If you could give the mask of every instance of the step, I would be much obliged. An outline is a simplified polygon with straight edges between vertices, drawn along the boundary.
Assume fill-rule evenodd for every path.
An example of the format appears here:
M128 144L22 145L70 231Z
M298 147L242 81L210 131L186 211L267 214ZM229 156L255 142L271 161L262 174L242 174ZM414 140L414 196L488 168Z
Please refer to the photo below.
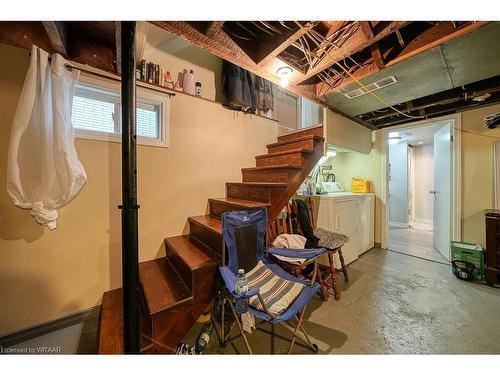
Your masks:
M222 230L222 222L216 217L208 215L204 215L189 217L188 221L190 228L190 236L199 241L215 253L219 255L221 254L222 242L222 238L221 234Z
M286 164L299 166L303 166L306 158L313 153L313 151L299 148L285 151L275 152L268 154L259 155L255 157L256 161L256 166L258 167L262 166Z
M319 124L314 126L313 126L295 131L284 134L279 136L278 139L279 142L285 141L298 138L305 136L311 135L315 135L323 137L324 135L323 124Z
M288 164L281 164L283 165L264 166L249 168L242 168L242 178L243 182L259 182L282 183L286 183L298 172L302 170L302 167Z
M315 142L323 142L324 138L320 136L312 135L300 137L297 138L271 144L267 146L269 153L273 153L283 151L300 148L311 151L314 151L315 147Z
M259 202L271 203L273 197L283 192L287 189L287 183L276 183L254 182L242 182L240 183L226 183L226 196L230 198L244 199Z
M268 203L252 201L240 199L232 198L209 198L210 210L210 215L220 218L222 213L231 211L250 210L256 209L264 207L269 208L270 204Z
M99 336L99 345L98 354L123 354L123 303L122 288L104 292L101 307L101 312ZM140 308L140 327L141 331L140 346L141 353L147 353L153 346L151 341L146 338L150 336L149 328L145 320L143 308Z
M166 311L173 308L178 305L188 303L193 299L191 291L166 257L165 257L139 263L139 270L141 285L146 305L147 313L152 316Z
M193 288L196 286L197 278L200 274L204 274L205 268L216 269L219 260L215 260L209 255L209 251L203 244L187 235L172 237L165 239L166 251L166 255L169 260L188 287L194 292Z

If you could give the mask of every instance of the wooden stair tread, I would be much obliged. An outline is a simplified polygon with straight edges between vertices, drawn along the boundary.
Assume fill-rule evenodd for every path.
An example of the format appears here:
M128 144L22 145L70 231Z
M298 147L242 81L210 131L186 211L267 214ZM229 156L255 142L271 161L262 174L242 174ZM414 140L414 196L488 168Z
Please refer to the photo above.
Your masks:
M219 219L209 215L201 215L199 216L193 216L188 218L188 220L208 229L211 231L221 235L222 231L222 223Z
M278 141L294 138L298 136L299 137L302 135L308 135L312 134L319 135L323 135L323 125L324 124L320 123L319 124L305 128L303 128L283 134L282 134L278 136Z
M288 186L287 183L280 183L260 182L227 182L226 185L231 185L250 186L261 187L280 188L285 188Z
M99 354L123 354L123 301L122 288L104 292L101 307L101 317L99 339ZM144 352L152 347L152 342L141 335L140 344L140 351Z
M167 238L165 240L166 245L172 249L188 266L192 270L216 264L216 261L207 255L206 250L204 251L200 248L205 246L202 243L191 238L187 234L182 236L179 236Z
M212 202L217 202L229 204L233 206L237 206L242 208L253 209L265 207L269 207L270 205L269 203L252 201L234 198L230 198L226 197L224 198L210 198L209 201Z
M301 170L302 168L303 167L291 164L282 164L280 165L273 165L256 167L242 168L242 171L261 171L277 169L292 169Z
M306 149L300 148L296 148L298 149L293 149L289 150L276 152L271 154L264 154L255 156L256 159L273 157L280 156L285 156L290 154L299 153L303 153L310 154L314 153L314 151Z
M170 308L189 301L193 298L189 289L173 267L165 257L139 263L139 270L141 283L147 308L150 314L155 314Z
M271 148L273 147L280 146L292 143L294 143L302 141L314 139L315 140L324 141L324 137L319 136L315 135L306 135L308 136L299 137L288 140L285 140L277 142L267 145L267 148Z

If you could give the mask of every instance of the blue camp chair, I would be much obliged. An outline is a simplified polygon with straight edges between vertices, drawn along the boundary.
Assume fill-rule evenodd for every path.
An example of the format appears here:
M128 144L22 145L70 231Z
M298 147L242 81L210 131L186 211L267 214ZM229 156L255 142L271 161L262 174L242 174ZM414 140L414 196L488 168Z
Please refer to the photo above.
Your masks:
M249 290L245 296L249 301L249 309L261 323L268 322L272 324L272 332L264 331L272 334L272 347L274 351L274 325L279 324L292 333L288 354L298 338L305 346L315 352L319 351L317 345L312 343L302 324L305 310L309 302L318 291L320 287L317 283L304 280L295 277L286 272L274 262L264 256L266 231L268 224L268 216L266 207L258 210L225 212L222 216L223 256L223 265L219 268L225 285L225 292L222 303L222 308L228 301L249 353L253 354L241 323L234 307L233 300L237 297L235 290L238 269L244 269L249 281ZM317 258L326 249L301 249L296 251L297 257L309 259ZM293 250L287 249L268 248L265 252L288 256L293 256ZM224 307L222 309L221 336L224 341ZM228 264L225 264L226 255L225 250L227 244ZM295 325L289 322L296 319Z

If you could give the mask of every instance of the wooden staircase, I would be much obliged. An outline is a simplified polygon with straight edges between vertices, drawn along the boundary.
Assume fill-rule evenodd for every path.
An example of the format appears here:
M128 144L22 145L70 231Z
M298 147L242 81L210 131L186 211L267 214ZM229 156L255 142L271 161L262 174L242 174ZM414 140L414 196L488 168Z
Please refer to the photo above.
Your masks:
M264 207L268 209L270 219L275 218L293 195L324 153L323 125L320 125L278 137L278 142L268 145L268 154L256 156L256 167L242 169L242 182L226 182L226 198L209 198L209 215L188 217L189 235L172 237L165 239L166 256L162 258L141 262L139 267L142 297L141 312L141 353L171 353L210 303L214 296L217 271L222 247L221 224L221 214L226 211L249 210ZM118 354L123 352L122 341L122 297L121 288L104 293L101 314L99 353Z

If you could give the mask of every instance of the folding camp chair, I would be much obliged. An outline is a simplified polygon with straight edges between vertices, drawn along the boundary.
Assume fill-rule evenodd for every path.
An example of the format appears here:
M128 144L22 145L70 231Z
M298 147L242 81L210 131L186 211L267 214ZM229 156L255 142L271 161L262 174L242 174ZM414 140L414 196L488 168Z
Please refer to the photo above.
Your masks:
M258 210L226 212L222 214L223 255L223 265L220 270L225 286L225 294L222 301L221 338L226 341L224 330L224 307L227 300L234 316L244 341L249 353L253 354L241 323L234 307L233 300L239 296L234 292L238 269L243 268L249 281L249 290L243 297L249 299L249 310L256 318L262 321L258 323L268 322L272 324L272 351L274 351L274 325L279 324L292 334L288 354L290 353L297 338L303 342L304 346L315 352L319 351L317 345L312 343L303 326L304 313L308 304L318 291L320 287L317 283L312 283L295 277L286 272L275 263L264 256L265 239L268 221L267 209L263 208ZM325 249L308 249L301 250L300 257L313 258ZM272 249L271 252L281 254L283 250L289 251L289 249ZM225 255L226 244L228 253L228 265L225 265ZM298 321L293 326L289 321L294 318Z

